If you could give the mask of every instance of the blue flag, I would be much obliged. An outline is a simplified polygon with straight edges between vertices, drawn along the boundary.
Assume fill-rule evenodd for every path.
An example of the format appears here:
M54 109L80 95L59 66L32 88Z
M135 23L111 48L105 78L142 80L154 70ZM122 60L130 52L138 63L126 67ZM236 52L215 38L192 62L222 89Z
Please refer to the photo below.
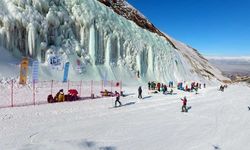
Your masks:
M67 82L68 78L69 66L69 62L67 62L66 64L65 62L64 73L63 82Z
M32 68L32 81L33 83L37 83L38 82L39 70L39 62L37 61L33 61Z

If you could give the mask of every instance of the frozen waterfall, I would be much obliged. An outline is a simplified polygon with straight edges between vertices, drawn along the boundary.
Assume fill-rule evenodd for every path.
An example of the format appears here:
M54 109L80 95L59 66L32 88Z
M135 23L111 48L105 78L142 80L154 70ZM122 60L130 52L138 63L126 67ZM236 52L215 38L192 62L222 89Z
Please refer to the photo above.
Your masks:
M4 47L10 51L19 55L28 55L38 60L47 65L54 65L69 61L73 64L80 61L81 67L90 69L80 75L72 69L75 78L85 78L83 77L96 78L88 73L95 70L91 67L95 66L101 70L106 67L113 69L109 74L120 73L119 75L109 75L122 79L129 76L134 80L133 74L138 71L143 76L142 80L155 80L159 81L192 79L188 75L189 69L180 66L188 64L184 60L180 53L176 51L166 39L139 27L133 22L128 20L123 17L118 15L104 5L95 0L69 0L36 1L12 0L2 0L1 4L6 7L0 10L0 46ZM50 57L48 57L53 55L56 63L51 63ZM94 73L99 74L99 72ZM98 77L101 75L96 75Z

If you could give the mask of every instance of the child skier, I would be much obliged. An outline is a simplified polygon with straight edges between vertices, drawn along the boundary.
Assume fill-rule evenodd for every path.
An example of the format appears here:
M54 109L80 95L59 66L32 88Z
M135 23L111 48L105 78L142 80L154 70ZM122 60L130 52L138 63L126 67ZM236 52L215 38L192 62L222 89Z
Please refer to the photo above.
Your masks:
M186 96L185 95L183 99L181 99L183 103L182 108L182 112L187 112L187 106L186 108L187 102Z
M120 94L116 91L115 90L115 95L116 99L115 103L115 107L117 107L117 104L118 102L120 107L122 105L120 101L119 102L120 96Z

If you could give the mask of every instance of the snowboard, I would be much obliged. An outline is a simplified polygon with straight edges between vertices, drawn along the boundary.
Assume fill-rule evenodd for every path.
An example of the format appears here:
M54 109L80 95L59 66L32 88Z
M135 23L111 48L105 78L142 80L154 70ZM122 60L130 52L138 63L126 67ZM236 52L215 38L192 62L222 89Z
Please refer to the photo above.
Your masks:
M119 105L121 106L116 106L108 107L111 109L115 108L119 108L123 106L124 105Z
M117 106L110 107L113 108L117 108L121 107L130 106L136 104L136 102L130 102Z
M187 112L186 110L187 113L192 107L193 106L189 106L185 108L187 108ZM180 112L186 112L184 111L180 110L182 111Z

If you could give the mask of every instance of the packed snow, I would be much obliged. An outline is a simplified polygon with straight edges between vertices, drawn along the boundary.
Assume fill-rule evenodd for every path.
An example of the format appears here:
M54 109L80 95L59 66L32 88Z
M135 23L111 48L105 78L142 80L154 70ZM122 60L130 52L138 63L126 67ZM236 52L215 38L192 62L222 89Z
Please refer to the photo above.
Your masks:
M162 93L152 94L148 93L147 87L143 87L143 100L137 99L137 86L124 87L126 97L121 97L122 107L114 108L114 102L115 98L108 98L71 102L58 103L15 108L0 109L0 149L33 149L40 150L59 149L66 150L70 149L75 150L81 149L92 150L100 149L101 150L136 150L140 149L147 150L160 150L164 149L177 150L213 150L218 149L233 150L237 149L244 150L248 150L250 146L250 112L247 107L250 105L250 87L243 84L235 84L228 87L224 92L218 91L218 87L209 87L199 90L198 94L175 90L176 95L163 95ZM191 108L188 113L181 112L181 99L187 95L188 104Z
M79 101L0 109L0 149L39 149L43 150L50 149L73 149L108 150L169 149L173 150L190 149L247 149L250 145L248 141L250 137L250 119L248 110L250 91L248 85L231 85L223 92L218 91L218 83L225 79L217 69L212 67L193 49L171 38L178 49L174 48L165 38L141 28L134 23L117 14L96 0L15 0L0 0L0 70L0 81L1 89L9 92L6 82L12 79L17 82L20 69L20 62L23 56L28 56L30 64L34 61L39 60L39 80L63 80L64 63L70 62L69 81L84 80L122 80L126 97L121 97L122 107L114 108L114 97ZM143 100L137 100L137 85L144 85L148 80L160 82L174 81L174 83L186 81L188 83L192 81L203 83L207 83L207 88L199 90L199 94L185 92L174 89L174 95L153 94L148 92L147 88L143 86ZM188 99L188 106L192 106L188 113L181 112L181 99L186 95ZM48 88L40 93L39 98L44 100L49 93ZM27 100L31 98L20 91L18 97ZM31 81L32 66L30 65L28 80ZM1 98L1 102L10 100L8 98ZM29 85L22 87L30 89ZM4 93L9 97L8 92Z

